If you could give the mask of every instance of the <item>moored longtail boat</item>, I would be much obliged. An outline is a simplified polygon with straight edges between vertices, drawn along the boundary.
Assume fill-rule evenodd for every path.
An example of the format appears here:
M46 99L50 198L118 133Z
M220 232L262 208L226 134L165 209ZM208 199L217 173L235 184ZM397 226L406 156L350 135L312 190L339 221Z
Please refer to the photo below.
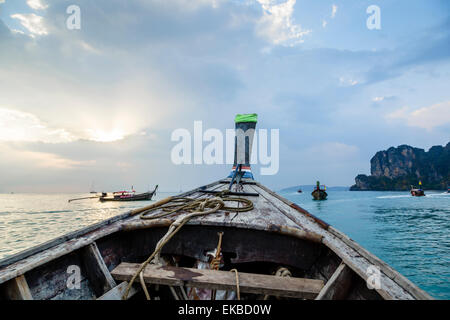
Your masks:
M280 298L291 299L428 299L431 297L389 266L342 233L295 204L285 199L254 180L248 162L250 158L251 142L244 138L244 154L236 154L235 168L229 178L217 181L174 197L170 197L140 209L129 212L38 246L0 261L0 293L2 299L98 299L102 300L137 299L236 299L247 300ZM79 285L74 287L73 280L78 269ZM237 138L235 150L242 141Z
M158 185L156 185L153 191L137 194L133 192L122 191L120 192L114 192L112 196L108 196L107 194L103 194L99 198L99 200L103 202L106 201L142 201L151 200L155 194L158 187Z

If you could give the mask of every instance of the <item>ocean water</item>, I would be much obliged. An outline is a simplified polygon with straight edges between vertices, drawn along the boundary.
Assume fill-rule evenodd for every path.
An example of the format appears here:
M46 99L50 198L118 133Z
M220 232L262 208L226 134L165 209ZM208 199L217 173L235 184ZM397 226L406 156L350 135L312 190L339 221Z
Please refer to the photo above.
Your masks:
M439 191L427 191L425 197L413 197L407 192L374 192L328 191L328 199L324 201L313 201L309 191L300 194L296 192L280 193L284 197L296 203L313 214L349 236L365 248L386 262L436 299L450 299L450 194Z
M175 193L157 192L152 201L120 202L101 202L96 199L90 199L68 202L68 199L96 196L92 194L8 194L0 194L0 259L53 239L70 232L75 231L117 215L123 214L130 210L143 207Z
M428 192L426 197L412 197L406 192L367 192L329 191L328 199L324 201L313 201L309 191L301 194L294 192L280 192L281 195L296 203L343 232L390 265L437 299L450 299L450 194L439 192ZM60 236L133 209L150 204L153 201L131 202L100 202L95 199L76 201L68 203L68 199L86 196L89 194L0 194L0 259ZM174 194L159 192L154 201Z

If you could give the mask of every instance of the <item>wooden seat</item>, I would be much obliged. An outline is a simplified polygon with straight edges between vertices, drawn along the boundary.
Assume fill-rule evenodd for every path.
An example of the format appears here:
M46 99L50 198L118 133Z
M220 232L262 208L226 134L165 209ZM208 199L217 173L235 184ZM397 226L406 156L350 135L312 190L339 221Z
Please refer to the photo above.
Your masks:
M202 288L206 288L216 290L236 290L236 278L234 272L165 266L147 265L144 270L143 275L145 282L149 284L156 284L174 286L181 286ZM289 277L279 277L270 275L266 275L246 273L239 273L239 287L241 293L266 294L275 296L308 299L314 299L324 286L324 282L320 280ZM122 281L130 281L132 277L138 270L140 264L130 263L122 263L111 272L114 279Z

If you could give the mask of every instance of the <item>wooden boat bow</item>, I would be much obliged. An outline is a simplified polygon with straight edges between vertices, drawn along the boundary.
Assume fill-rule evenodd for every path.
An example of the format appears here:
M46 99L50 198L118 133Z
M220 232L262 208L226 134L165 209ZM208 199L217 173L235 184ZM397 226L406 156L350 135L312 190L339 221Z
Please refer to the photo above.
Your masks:
M183 253L192 258L198 256L200 248L214 247L218 231L224 231L223 249L224 253L232 253L231 262L238 265L255 261L291 266L304 270L305 278L323 280L326 291L309 298L386 299L431 299L430 296L392 268L336 229L311 214L302 208L254 181L250 181L242 186L245 193L258 193L259 197L245 196L253 201L254 209L248 212L236 213L224 211L190 220L178 236L168 243L166 253ZM111 271L118 267L123 260L133 262L150 253L151 247L141 243L155 243L173 221L174 217L152 220L139 219L139 211L134 210L84 229L59 238L0 261L0 291L4 299L91 299L102 296L115 297L124 289L123 279L115 278ZM78 265L86 274L82 291L68 290L65 286L68 277L67 268L71 265ZM204 190L221 191L228 187L228 180L222 180L180 195L198 198L214 197L214 193L205 193ZM372 290L364 289L369 276L367 271L372 265L380 270L380 287ZM42 278L42 274L53 274L53 278ZM338 293L332 294L333 288L340 288ZM351 281L347 289L344 281ZM170 202L170 197L162 202Z

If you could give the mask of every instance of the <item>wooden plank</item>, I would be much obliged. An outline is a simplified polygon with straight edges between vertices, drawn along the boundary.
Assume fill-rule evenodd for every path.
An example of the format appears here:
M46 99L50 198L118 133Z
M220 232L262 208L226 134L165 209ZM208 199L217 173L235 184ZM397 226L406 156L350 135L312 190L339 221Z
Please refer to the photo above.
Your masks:
M92 243L84 248L82 253L85 270L86 275L96 295L100 296L113 288L117 285L115 281L111 275L103 259L95 242Z
M348 293L352 283L352 275L353 273L350 268L343 263L342 262L327 282L318 295L315 300L340 300L345 299Z
M26 280L24 275L20 276L10 280L4 284L3 290L3 294L7 300L33 300L33 298Z
M165 266L147 265L143 272L143 276L146 283L174 286L182 286L213 289L214 290L236 290L236 280L234 272L199 269ZM295 298L314 299L323 287L324 283L322 280L295 278L285 278L267 275L244 273L239 273L239 285L241 293L266 294ZM122 263L111 272L114 278L118 280L129 281L138 269L141 264L126 263Z
M98 300L122 300L122 297L128 285L128 281L123 281L118 285L113 288L97 299ZM128 295L128 299L129 299L139 291L138 289L133 286L132 286L130 290Z

